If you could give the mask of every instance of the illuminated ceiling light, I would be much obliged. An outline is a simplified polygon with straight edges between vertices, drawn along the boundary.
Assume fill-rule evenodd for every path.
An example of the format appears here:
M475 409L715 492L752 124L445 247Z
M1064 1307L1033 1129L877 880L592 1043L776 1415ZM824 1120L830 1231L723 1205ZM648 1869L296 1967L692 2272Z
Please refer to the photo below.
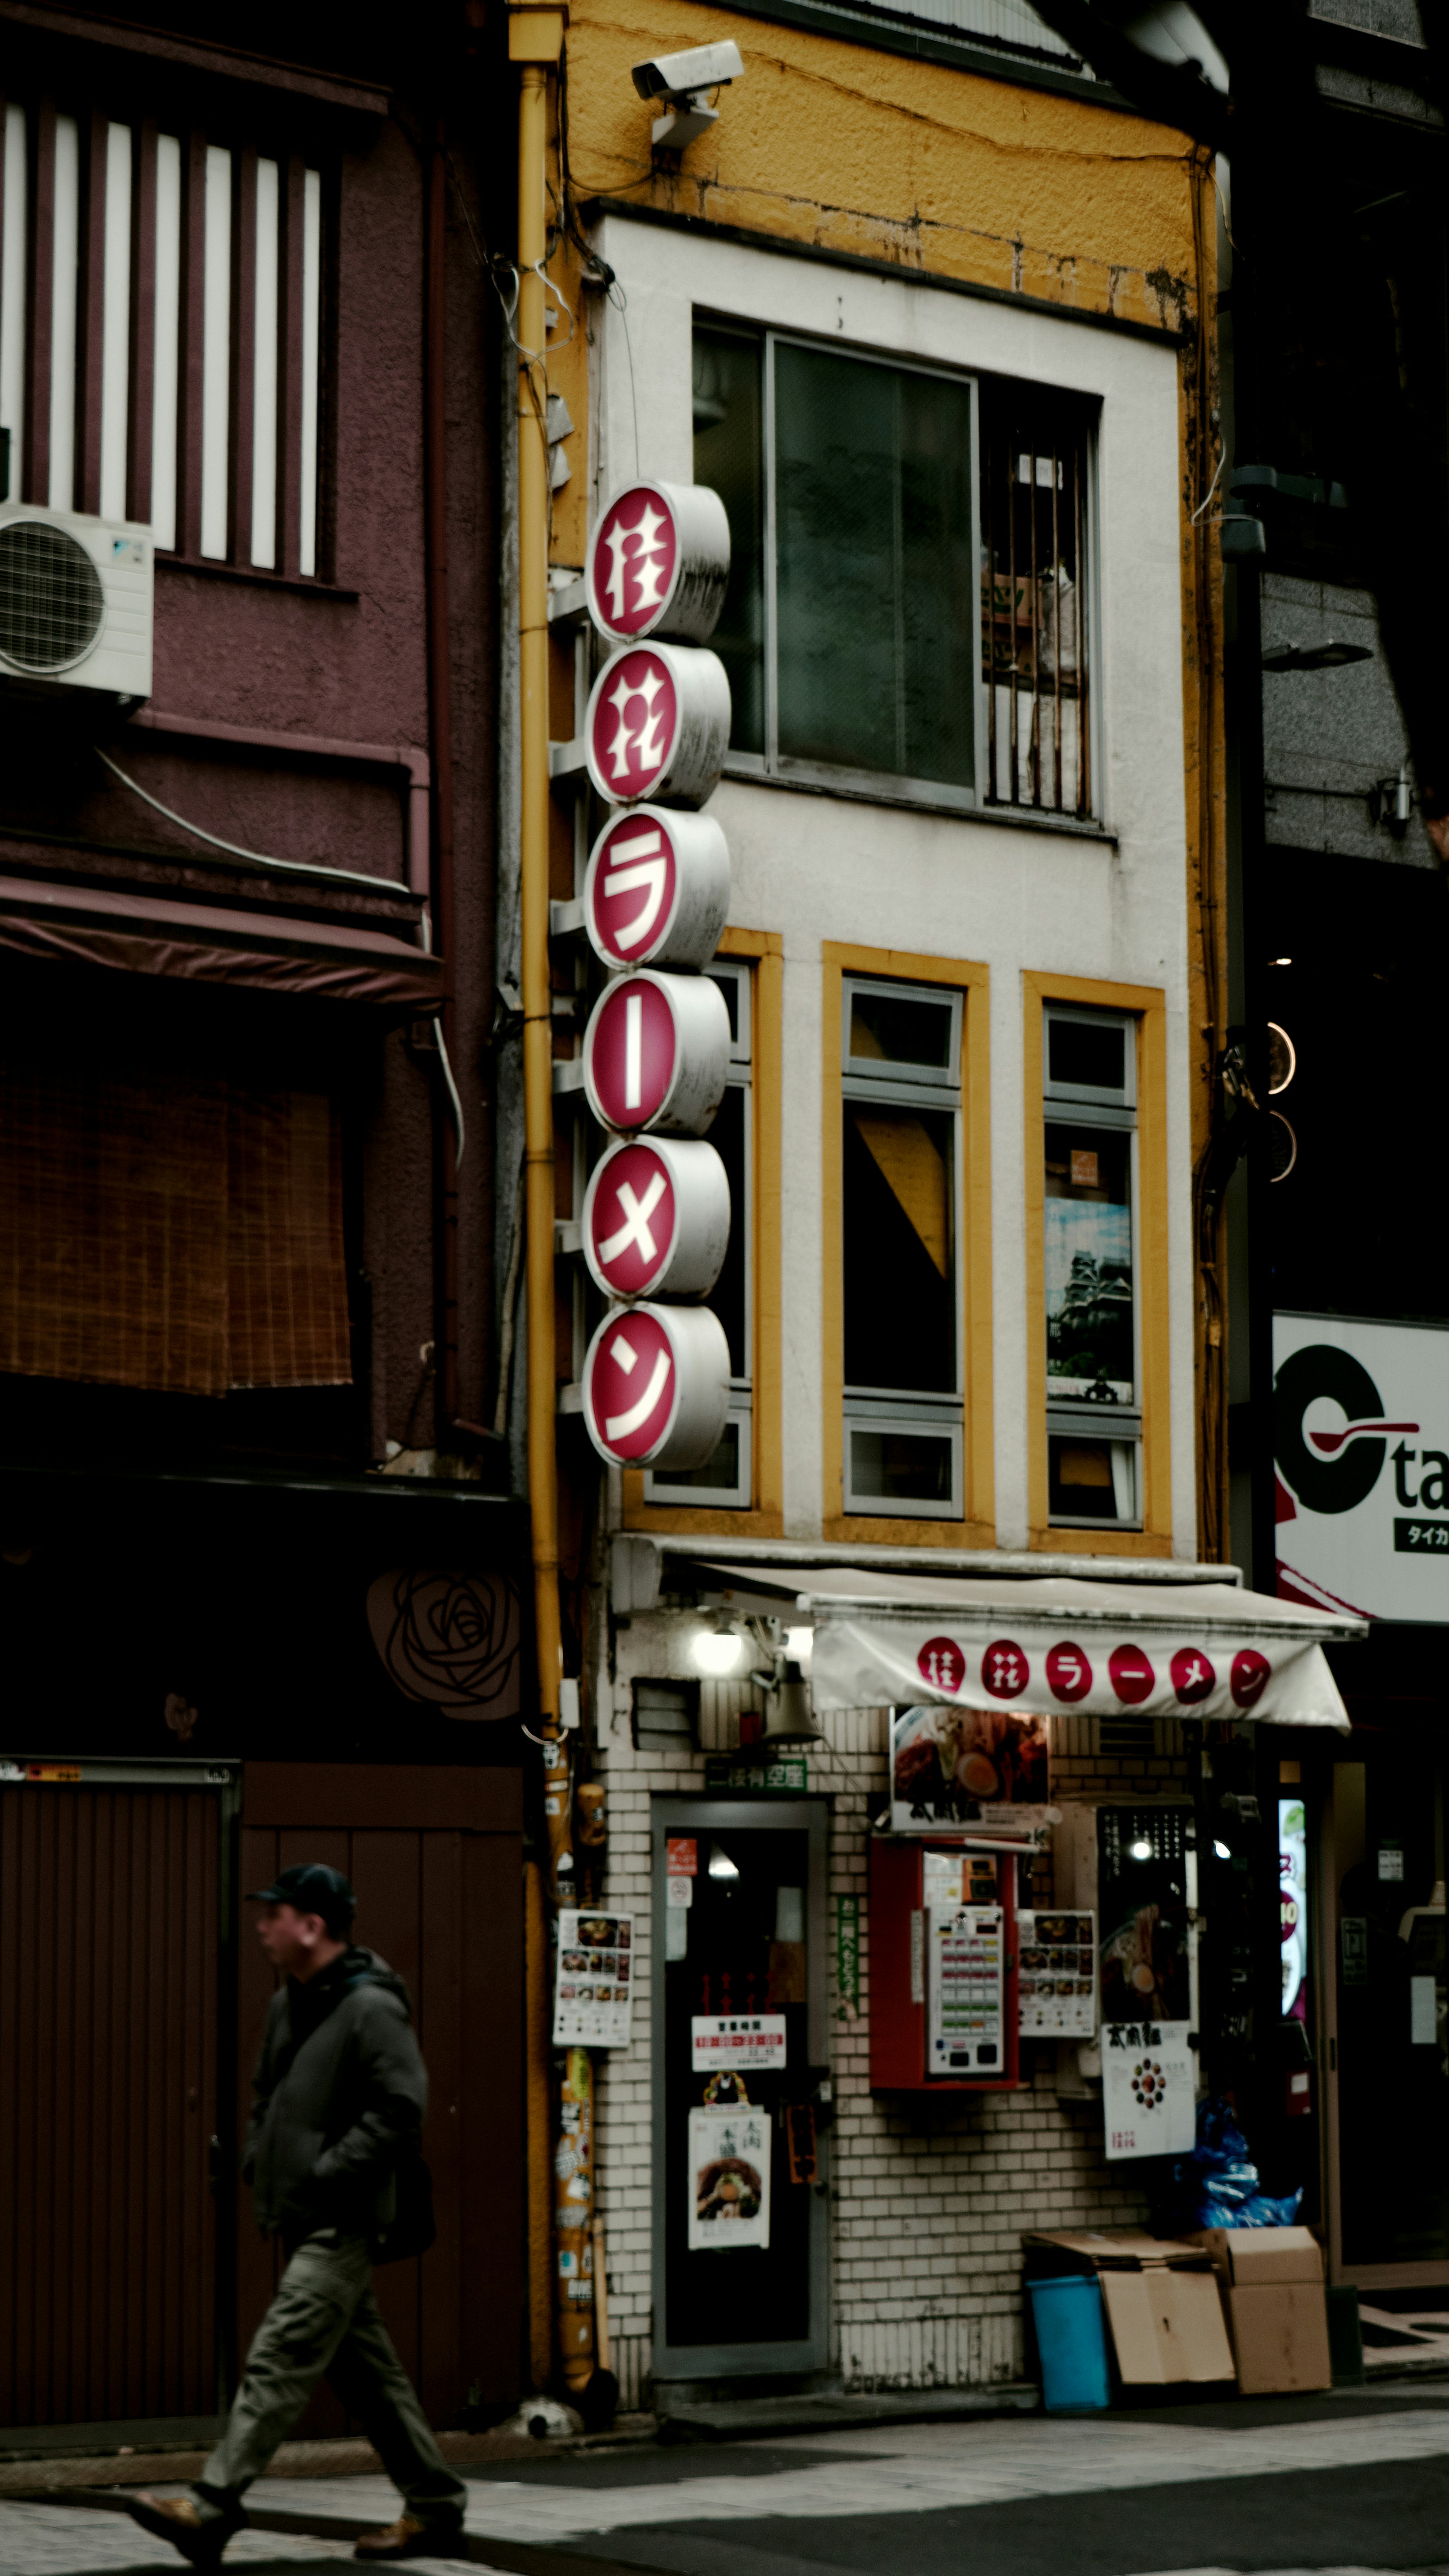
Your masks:
M733 1882L739 1879L739 1871L737 1866L717 1843L711 1855L708 1874L714 1880Z
M737 1670L744 1656L745 1641L733 1624L723 1623L717 1627L700 1629L694 1636L691 1649L695 1663L702 1673L712 1678L725 1678Z
M1151 1856L1151 1844L1146 1838L1139 1838L1130 1845L1131 1856L1138 1860L1148 1860Z
M1215 1839L1213 1845L1214 1853L1220 1860L1227 1860L1231 1858L1230 1848L1220 1840Z

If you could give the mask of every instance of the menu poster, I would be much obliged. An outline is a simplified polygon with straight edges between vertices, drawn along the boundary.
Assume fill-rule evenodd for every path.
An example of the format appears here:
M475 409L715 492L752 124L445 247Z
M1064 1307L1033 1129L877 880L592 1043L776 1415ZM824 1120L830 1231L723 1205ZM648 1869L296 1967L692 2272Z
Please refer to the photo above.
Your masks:
M1018 1954L1019 2033L1023 2037L1092 2039L1097 2028L1096 1916L1089 1912L1024 1911L1017 1916Z
M1104 2023L1101 2038L1106 2159L1119 2160L1190 2153L1196 2142L1196 2060L1189 2046L1190 2023L1145 2021Z
M560 1912L552 2045L621 2048L629 2045L633 1954L633 1916L574 1910Z
M752 2247L768 2249L770 2238L770 2187L773 2134L770 2112L747 2105L704 2107L689 2114L688 2249L731 2251Z
M1049 1822L1047 1726L1042 1716L936 1705L894 1708L891 1722L892 1831L910 1833L971 1830L1033 1848L1045 1841Z

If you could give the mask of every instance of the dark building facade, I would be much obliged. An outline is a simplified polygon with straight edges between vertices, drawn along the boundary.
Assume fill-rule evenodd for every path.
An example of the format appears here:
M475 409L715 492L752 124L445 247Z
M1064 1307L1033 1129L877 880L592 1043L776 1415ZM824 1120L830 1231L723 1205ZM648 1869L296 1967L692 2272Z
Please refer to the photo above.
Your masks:
M494 148L489 67L467 11L429 8L384 34L321 10L186 10L82 15L26 5L0 19L0 1365L0 1967L6 2076L0 2122L0 2424L202 2424L221 2408L270 2278L235 2173L240 2106L270 1981L253 1955L244 1892L305 1853L352 1869L359 1931L409 1977L434 2084L430 2134L444 2260L387 2275L386 2307L438 2422L475 2421L515 2400L524 2374L522 1914L525 1536L508 1492L495 1312L493 1063L503 322L483 247L510 150Z

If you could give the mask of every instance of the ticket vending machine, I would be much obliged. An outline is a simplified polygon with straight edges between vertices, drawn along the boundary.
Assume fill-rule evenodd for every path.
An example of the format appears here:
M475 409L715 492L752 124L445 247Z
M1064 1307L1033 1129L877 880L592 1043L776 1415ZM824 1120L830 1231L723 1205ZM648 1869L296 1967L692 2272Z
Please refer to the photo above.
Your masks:
M872 1839L870 1864L871 2088L932 2093L1012 2089L1018 2082L1016 1915L1017 1855L973 1848L966 1837L934 1836L931 1842L881 1835Z

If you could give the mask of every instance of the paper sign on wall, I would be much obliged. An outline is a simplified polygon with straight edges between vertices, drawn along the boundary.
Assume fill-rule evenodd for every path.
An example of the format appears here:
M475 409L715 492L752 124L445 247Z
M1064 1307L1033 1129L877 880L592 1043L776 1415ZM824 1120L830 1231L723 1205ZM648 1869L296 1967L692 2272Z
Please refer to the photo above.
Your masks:
M625 2047L629 2044L633 1956L633 1916L612 1916L590 1911L569 1910L560 1912L555 1987L553 2046Z
M1106 2158L1118 2160L1191 2152L1196 2140L1195 2082L1197 2061L1188 2044L1191 2025L1187 2022L1103 2023L1101 2037Z
M694 2071L735 2070L766 2068L784 2069L787 2058L786 2019L782 2014L691 2017L692 2061Z
M772 2125L768 2112L747 2105L698 2108L689 2115L689 2197L688 2250L730 2250L769 2246Z
M1097 2027L1096 1918L1094 1913L1029 1911L1017 1915L1020 2036L1092 2039Z

